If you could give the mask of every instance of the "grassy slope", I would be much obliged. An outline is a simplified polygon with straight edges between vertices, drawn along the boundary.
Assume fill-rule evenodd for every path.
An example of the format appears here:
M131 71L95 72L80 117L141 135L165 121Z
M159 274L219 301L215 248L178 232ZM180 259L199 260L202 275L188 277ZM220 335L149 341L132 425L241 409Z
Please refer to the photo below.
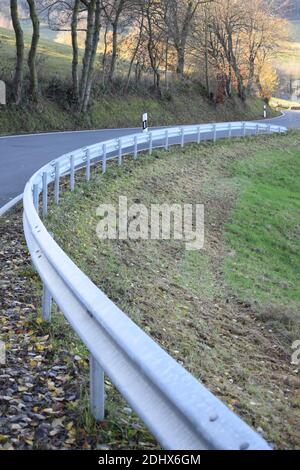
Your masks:
M60 107L57 103L45 100L36 108L27 107L19 108L17 113L14 107L9 107L5 109L0 109L0 135L20 133L48 131L123 127L139 127L141 123L141 116L143 112L148 111L151 126L174 124L183 124L248 119L255 119L262 116L262 102L258 100L250 100L246 107L237 101L230 101L224 106L215 107L199 95L191 93L178 95L171 101L159 101L149 96L142 97L136 96L104 96L94 103L88 115L83 118L79 118L70 111ZM271 116L276 112L270 111Z
M283 310L298 312L300 299L300 227L299 223L300 205L300 192L299 188L300 168L300 153L298 149L291 147L284 152L280 150L259 152L254 158L234 164L232 170L234 176L244 188L230 220L226 226L226 231L228 244L235 254L227 259L225 266L225 272L226 278L237 296L246 301L258 301L263 305L270 306L274 305Z
M41 72L42 76L54 75L56 74L62 77L69 76L72 59L72 48L46 39L41 38L39 43L38 54L44 58L43 66ZM14 33L11 31L0 27L0 54L1 62L0 73L3 68L5 72L12 67L15 61L15 40ZM24 37L26 51L28 52L31 40L31 36L25 32Z
M196 89L174 94L172 101L155 99L146 93L142 96L132 95L122 96L100 95L85 118L79 118L68 108L60 104L65 101L65 96L57 95L55 99L42 100L39 106L35 108L29 106L19 107L17 113L14 107L0 108L0 135L28 132L98 128L140 126L141 114L147 110L150 116L150 125L158 125L215 121L247 119L255 119L262 116L263 103L259 100L251 99L245 107L237 100L228 100L224 106L220 105L216 107L200 96L199 90ZM40 67L41 81L54 77L65 78L70 76L72 55L72 51L70 47L42 39L40 43L39 52L43 58ZM11 31L0 28L0 58L1 62L0 71L4 77L9 75L14 63L14 37ZM30 41L30 36L25 35L27 49ZM270 114L275 115L275 111L270 110Z
M299 227L297 212L299 205L299 133L281 137L264 137L248 141L220 142L216 145L189 146L185 151L159 152L135 162L127 162L122 170L111 166L104 178L97 173L89 185L82 183L73 194L65 193L61 206L52 210L47 222L59 243L75 261L111 298L172 355L253 426L262 430L266 438L280 448L294 448L300 445L296 431L298 419L297 390L299 379L290 364L292 340L299 335L299 317L295 314L300 306L299 286L297 268L300 264L298 235ZM116 203L119 195L127 195L129 204L137 199L148 206L154 202L184 203L189 202L206 203L206 242L204 252L186 252L182 243L173 241L157 242L103 242L96 238L96 208L101 202ZM119 396L115 395L109 398L108 425L117 420L113 410L119 407ZM70 332L61 342L71 348L75 340Z

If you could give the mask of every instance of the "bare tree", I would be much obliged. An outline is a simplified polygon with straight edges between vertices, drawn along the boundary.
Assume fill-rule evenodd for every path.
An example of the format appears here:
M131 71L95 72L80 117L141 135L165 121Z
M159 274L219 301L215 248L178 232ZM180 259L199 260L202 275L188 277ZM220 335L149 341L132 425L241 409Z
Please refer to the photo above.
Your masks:
M83 55L82 71L80 83L78 111L85 113L87 109L90 99L91 91L94 75L94 66L95 58L99 41L101 22L101 15L103 8L101 0L91 0L88 2L83 0L87 7L87 28L85 46L84 57Z
M195 16L198 9L201 4L209 3L214 0L163 0L164 8L165 12L164 16L167 27L168 35L172 41L176 51L177 55L176 73L180 76L183 76L185 70L186 50L188 39L194 25Z
M16 42L16 64L13 81L12 83L13 87L13 99L15 104L19 104L22 98L23 75L24 71L24 44L23 31L20 23L18 9L18 0L10 0L10 6L12 22L15 34Z
M113 81L115 71L118 52L118 34L120 26L120 23L122 23L122 14L124 17L124 13L127 7L132 4L132 0L109 0L102 3L107 22L107 24L111 26L112 30L112 51L108 76L108 81L111 82Z
M72 68L72 78L73 96L77 105L79 98L79 81L78 68L79 62L78 39L78 20L80 8L81 0L74 0L71 23L72 47L73 51Z
M161 66L165 57L166 34L162 23L163 13L161 6L161 2L157 0L147 0L145 3L145 21L144 30L146 37L147 47L151 68L153 72L153 87L155 92L160 96L161 94Z
M103 10L103 0L70 0L70 2L62 0L44 0L44 7L48 12L48 23L52 29L62 31L71 31L73 53L72 68L72 86L74 99L78 112L86 112L90 101L93 80L94 78L94 66L99 40L101 25L101 21ZM84 31L86 35L80 78L79 77L79 61L78 38L78 31Z
M36 7L35 0L27 0L29 8L30 16L32 24L33 30L31 45L28 57L28 64L30 75L30 91L31 97L34 102L37 102L39 94L38 76L36 64L37 51L40 35L40 23L37 12Z

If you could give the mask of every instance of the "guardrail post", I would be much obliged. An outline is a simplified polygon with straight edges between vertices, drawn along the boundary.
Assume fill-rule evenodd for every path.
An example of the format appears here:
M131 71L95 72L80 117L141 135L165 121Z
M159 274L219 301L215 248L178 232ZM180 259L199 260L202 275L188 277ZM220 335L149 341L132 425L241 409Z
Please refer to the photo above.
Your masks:
M149 134L149 155L153 154L152 153L153 147L153 136L151 131Z
M136 160L138 156L138 149L137 140L137 136L134 136L134 159Z
M37 184L34 184L33 187L33 200L34 206L36 210L37 213L39 213L39 194L38 189L39 189Z
M246 124L244 121L243 126L243 137L246 137Z
M60 181L60 166L58 160L55 164L55 174L54 193L54 200L57 205L59 203L59 199Z
M103 421L105 412L104 404L105 400L104 383L104 372L102 368L93 356L90 353L90 406L91 412L93 416L96 421Z
M201 129L199 125L198 129L197 138L197 143L200 144L201 142Z
M256 135L260 134L259 133L259 124L257 124L256 127Z
M184 128L181 128L181 148L184 148L184 143L185 145L184 138Z
M74 158L73 154L70 158L70 187L71 191L74 191L75 185L75 169Z
M165 145L165 150L168 151L169 149L169 132L170 131L166 130L166 134Z
M43 182L43 187L42 202L42 206L43 216L47 216L48 212L48 176L47 172L43 172L43 178L42 176Z
M102 173L104 174L106 171L106 165L107 161L106 163L107 155L106 144L103 144L103 148L102 163Z
M217 137L217 129L216 124L214 124L213 129L213 142L216 143Z
M231 138L232 136L232 125L233 124L229 123L228 136L228 138Z
M86 156L87 160L86 161L86 181L90 181L90 168L91 164L90 157L90 151L91 150L87 149Z
M43 284L43 289L42 308L42 316L43 320L49 322L51 321L52 301L52 297L50 292L45 284Z
M271 132L271 125L268 125L268 129L267 130L270 135Z
M122 142L120 138L118 141L119 154L118 152L118 165L121 166L122 164Z

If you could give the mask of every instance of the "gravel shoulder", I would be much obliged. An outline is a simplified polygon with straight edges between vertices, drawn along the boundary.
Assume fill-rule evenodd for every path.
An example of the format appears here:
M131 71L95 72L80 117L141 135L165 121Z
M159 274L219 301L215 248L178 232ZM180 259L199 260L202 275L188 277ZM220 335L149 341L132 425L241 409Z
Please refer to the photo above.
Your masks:
M0 449L6 450L31 449L114 449L154 448L158 446L131 410L120 398L110 383L106 379L106 392L109 397L106 404L107 410L107 418L102 424L96 424L91 417L88 408L88 356L87 352L68 326L60 313L54 310L53 320L51 324L44 324L40 317L41 287L37 275L32 267L23 234L22 223L22 210L18 209L0 219L0 340L4 342L6 347L6 364L0 365Z

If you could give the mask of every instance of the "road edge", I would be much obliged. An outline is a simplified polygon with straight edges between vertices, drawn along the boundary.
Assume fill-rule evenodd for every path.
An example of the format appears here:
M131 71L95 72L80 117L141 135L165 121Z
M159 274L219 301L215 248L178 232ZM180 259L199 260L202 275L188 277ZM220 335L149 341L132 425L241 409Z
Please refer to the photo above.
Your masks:
M4 205L5 206L0 207L0 217L2 217L13 208L21 201L23 197L23 193L22 193Z

